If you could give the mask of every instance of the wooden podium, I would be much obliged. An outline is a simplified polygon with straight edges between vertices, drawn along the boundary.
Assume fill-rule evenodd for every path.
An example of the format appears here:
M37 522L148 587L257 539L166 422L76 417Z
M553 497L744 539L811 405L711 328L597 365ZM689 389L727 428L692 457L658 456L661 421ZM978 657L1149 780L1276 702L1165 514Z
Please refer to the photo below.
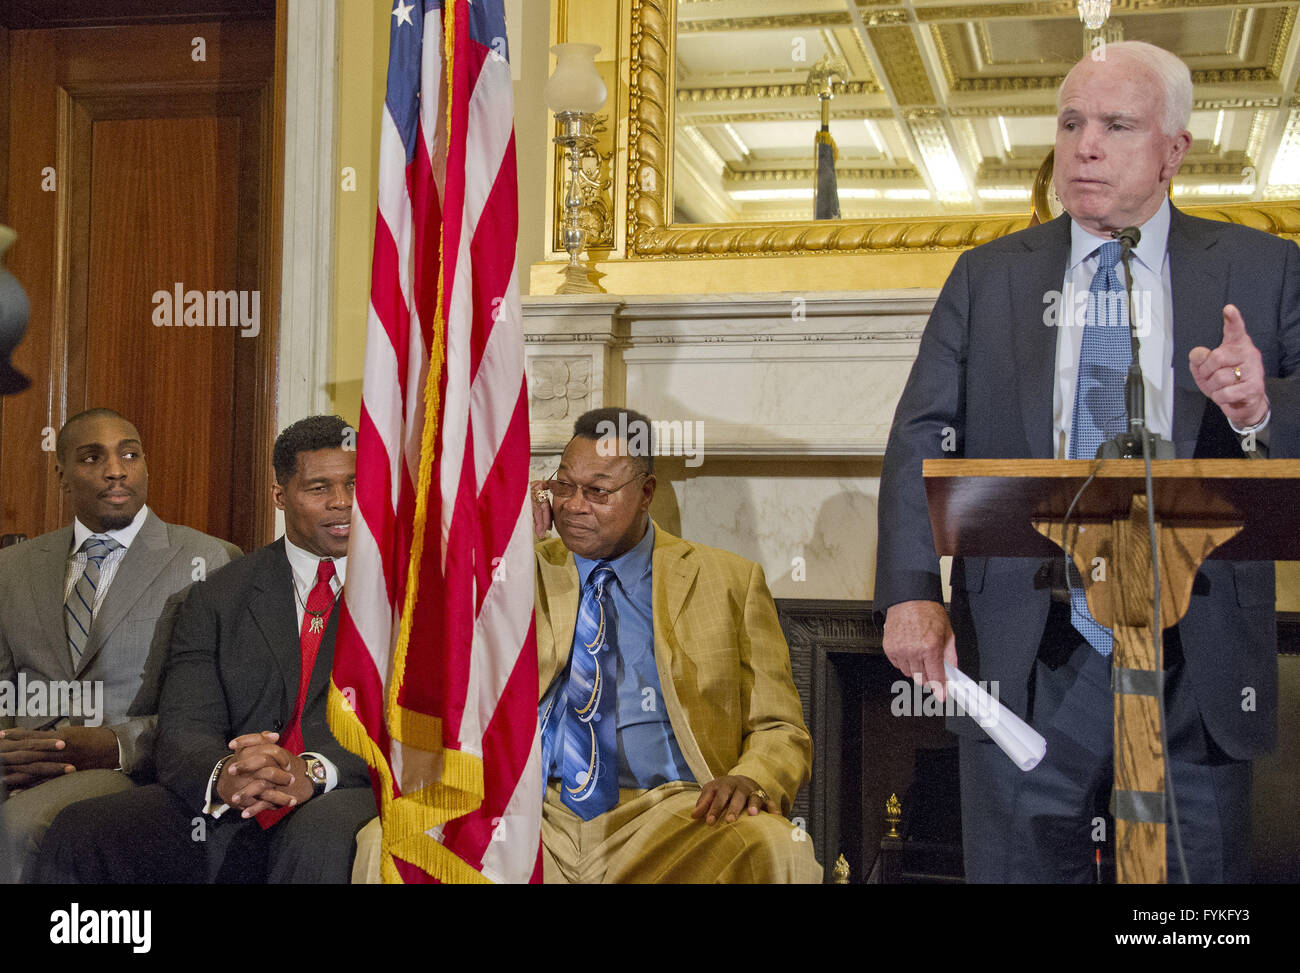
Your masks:
M1165 765L1159 721L1153 624L1153 582L1144 470L1142 460L951 460L925 460L923 471L936 550L940 555L1057 558L1067 546L1083 581L1093 619L1114 632L1113 683L1115 690L1115 840L1118 880L1123 883L1166 882ZM1204 560L1300 560L1300 460L1254 460L1236 459L1152 461L1152 478L1161 589L1159 631L1176 623L1188 609L1194 576ZM1092 473L1097 474L1078 499L1067 526L1064 521L1071 502Z

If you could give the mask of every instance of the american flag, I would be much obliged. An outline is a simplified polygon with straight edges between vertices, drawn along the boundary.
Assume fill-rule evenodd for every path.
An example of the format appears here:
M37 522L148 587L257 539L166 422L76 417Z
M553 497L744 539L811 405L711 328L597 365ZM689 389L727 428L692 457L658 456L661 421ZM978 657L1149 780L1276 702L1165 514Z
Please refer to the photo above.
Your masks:
M537 671L531 514L527 496L529 436L522 330L515 265L517 190L511 83L502 0L396 0L392 13L386 101L382 119L378 204L348 576L336 644L329 705L330 725L342 743L369 762L383 823L382 874L385 882L527 882L540 880L541 771L537 731Z

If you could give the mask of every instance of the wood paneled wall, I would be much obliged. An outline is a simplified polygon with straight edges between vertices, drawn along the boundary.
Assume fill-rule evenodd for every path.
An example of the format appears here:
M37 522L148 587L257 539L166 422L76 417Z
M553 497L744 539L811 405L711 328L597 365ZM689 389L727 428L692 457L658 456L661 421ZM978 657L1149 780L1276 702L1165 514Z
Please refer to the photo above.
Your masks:
M278 164L275 152L275 22L257 21L84 29L8 31L8 223L20 234L7 263L28 292L33 310L27 338L15 356L16 367L33 377L33 389L0 402L0 532L39 534L71 520L58 488L47 433L84 407L108 406L130 418L140 429L150 469L149 505L165 520L193 526L251 549L270 534L270 444L273 437L278 295ZM236 310L257 311L256 326L217 326L231 291ZM163 293L174 326L159 326Z

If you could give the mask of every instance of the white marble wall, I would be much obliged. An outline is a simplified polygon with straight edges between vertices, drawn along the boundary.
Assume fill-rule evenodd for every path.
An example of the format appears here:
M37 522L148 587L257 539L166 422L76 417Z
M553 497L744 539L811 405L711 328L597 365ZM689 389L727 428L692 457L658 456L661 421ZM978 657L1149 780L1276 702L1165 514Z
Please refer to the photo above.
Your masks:
M628 405L656 419L699 423L705 438L699 461L678 455L657 458L659 490L652 512L666 529L706 544L731 550L761 563L776 597L870 599L873 589L878 479L889 425L936 292L915 290L827 294L812 300L803 295L721 295L664 298L524 298L535 475L550 474L578 413L602 405Z

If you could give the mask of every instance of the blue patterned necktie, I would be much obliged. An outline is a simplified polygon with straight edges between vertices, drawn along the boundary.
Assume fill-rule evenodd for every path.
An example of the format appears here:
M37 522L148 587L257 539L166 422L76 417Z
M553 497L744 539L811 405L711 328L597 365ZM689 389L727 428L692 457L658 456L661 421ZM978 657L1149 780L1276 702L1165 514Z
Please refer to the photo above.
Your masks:
M583 820L590 820L614 807L618 800L618 773L616 727L616 704L617 620L613 604L612 585L616 576L612 568L600 563L590 574L580 602L569 674L563 702L567 706L561 772L562 802Z
M1132 357L1126 295L1116 267L1121 254L1121 243L1111 240L1099 247L1099 263L1090 287L1078 369L1069 452L1070 459L1093 459L1102 443L1127 429L1125 383ZM1112 632L1094 621L1088 609L1082 579L1072 561L1069 565L1071 588L1071 620L1073 625L1100 654L1108 656L1112 653Z
M65 603L65 625L74 671L80 666L93 618L95 600L103 562L108 555L122 546L119 542L105 535L92 535L83 542L81 548L87 555L85 570L74 586Z

